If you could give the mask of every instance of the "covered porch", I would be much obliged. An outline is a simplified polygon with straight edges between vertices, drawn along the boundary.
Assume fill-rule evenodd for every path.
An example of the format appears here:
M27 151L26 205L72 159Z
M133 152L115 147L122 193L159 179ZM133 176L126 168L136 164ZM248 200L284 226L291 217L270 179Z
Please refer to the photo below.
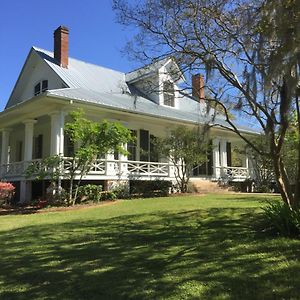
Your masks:
M2 117L1 132L1 158L0 173L1 179L14 182L19 182L20 188L20 202L27 201L31 196L31 184L32 178L27 178L25 173L28 166L33 163L37 166L37 170L43 168L42 159L54 155L59 155L62 159L62 179L67 177L72 159L70 157L74 150L64 133L64 126L68 119L68 112L79 108L71 103L60 105L56 103L48 106L44 104L37 108L36 103L26 103L27 110L9 112ZM126 156L116 153L111 153L102 158L97 159L92 163L89 173L82 179L87 180L153 180L158 179L175 181L175 166L167 159L159 157L158 152L153 146L153 137L167 134L166 128L179 125L166 120L148 118L141 116L133 116L125 112L113 113L104 109L99 110L94 107L87 111L87 117L97 120L105 119L119 121L129 128L136 137L136 141L125 146L130 155ZM251 176L248 157L244 156L242 160L242 165L233 165L230 145L233 136L224 136L224 132L216 130L211 133L212 148L205 166L198 166L191 176L204 178L208 180L216 181L228 179L242 182Z

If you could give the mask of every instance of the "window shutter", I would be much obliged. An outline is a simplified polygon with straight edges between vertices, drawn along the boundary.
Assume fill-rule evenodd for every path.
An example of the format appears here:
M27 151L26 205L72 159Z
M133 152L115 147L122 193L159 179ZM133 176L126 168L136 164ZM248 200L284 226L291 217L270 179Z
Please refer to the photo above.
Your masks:
M140 160L143 161L149 161L149 131L140 129Z
M231 149L231 143L229 142L228 141L226 145L227 159L227 166L230 166L228 167L232 166L232 162Z

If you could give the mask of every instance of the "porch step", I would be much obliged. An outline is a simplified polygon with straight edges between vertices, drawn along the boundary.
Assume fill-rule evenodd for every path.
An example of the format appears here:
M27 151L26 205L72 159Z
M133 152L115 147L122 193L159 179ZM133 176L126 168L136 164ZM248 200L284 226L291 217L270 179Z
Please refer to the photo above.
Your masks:
M190 181L193 186L193 190L194 188L196 192L201 193L224 193L229 192L229 190L227 186L221 186L217 183L219 182L213 182L208 180L198 179L191 179Z

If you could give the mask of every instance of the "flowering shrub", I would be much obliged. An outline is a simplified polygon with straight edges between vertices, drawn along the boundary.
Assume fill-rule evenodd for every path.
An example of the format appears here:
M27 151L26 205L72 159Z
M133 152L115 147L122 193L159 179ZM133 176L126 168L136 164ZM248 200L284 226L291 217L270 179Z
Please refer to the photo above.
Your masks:
M35 206L37 209L41 209L46 207L48 205L48 201L46 200L39 199L36 204Z
M0 200L1 202L5 202L7 203L11 200L14 195L15 191L15 189L14 185L8 182L0 182Z

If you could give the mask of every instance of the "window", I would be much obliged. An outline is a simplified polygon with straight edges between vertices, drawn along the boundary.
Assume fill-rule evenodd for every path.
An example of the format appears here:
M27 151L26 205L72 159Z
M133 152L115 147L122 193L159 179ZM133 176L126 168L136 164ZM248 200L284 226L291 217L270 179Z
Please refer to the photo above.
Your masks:
M159 154L156 148L155 141L155 136L150 134L149 131L145 130L140 130L140 160L143 161L158 162L159 160Z
M75 150L74 152L74 150L75 146L74 148L74 143L66 133L65 132L64 139L64 155L67 157L73 157L74 155Z
M39 159L42 158L43 150L43 135L38 135L38 136L34 138L34 157L35 159Z
M21 141L17 141L16 150L16 161L22 161L23 157L23 142Z
M39 82L35 85L34 90L34 95L36 96L44 92L48 89L48 80L43 80Z
M207 161L201 165L195 166L194 165L193 172L193 176L197 176L206 175L211 176L213 173L213 154L212 145L212 141L210 141L210 149L207 153Z
M143 161L149 161L149 131L145 130L140 130L140 160Z
M164 105L174 107L175 105L175 96L174 85L173 83L169 81L165 81L163 84L163 89Z
M136 151L137 147L137 131L135 130L131 130L131 134L135 140L128 142L127 146L127 150L129 154L128 155L128 160L136 161L137 159Z

